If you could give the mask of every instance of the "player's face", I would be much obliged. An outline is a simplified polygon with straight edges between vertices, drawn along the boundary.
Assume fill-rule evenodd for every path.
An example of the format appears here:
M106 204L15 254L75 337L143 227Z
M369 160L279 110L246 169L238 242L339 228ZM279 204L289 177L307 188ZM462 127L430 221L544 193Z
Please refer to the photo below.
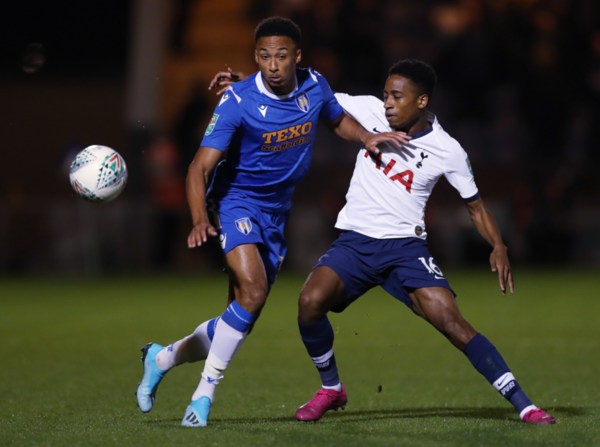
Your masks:
M255 53L255 59L258 65L266 85L273 93L280 94L286 94L291 92L295 86L295 72L296 64L300 62L301 58L301 51L297 49L295 43L291 38L284 36L270 36L261 38L256 42Z
M414 83L410 80L398 75L391 75L386 82L383 95L386 118L392 129L397 130L408 131L418 120L422 112L425 108L428 102L428 95L419 93Z

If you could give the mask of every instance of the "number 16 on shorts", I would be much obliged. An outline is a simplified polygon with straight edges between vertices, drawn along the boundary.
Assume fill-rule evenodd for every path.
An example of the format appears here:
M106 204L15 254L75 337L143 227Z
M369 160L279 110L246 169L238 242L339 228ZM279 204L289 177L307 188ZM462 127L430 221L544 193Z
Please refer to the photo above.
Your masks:
M419 258L418 258L428 271L429 273L434 275L436 280L437 279L444 279L444 276L442 272L438 266L434 263L434 261L433 257L430 257L428 262L427 262L425 257L421 257Z

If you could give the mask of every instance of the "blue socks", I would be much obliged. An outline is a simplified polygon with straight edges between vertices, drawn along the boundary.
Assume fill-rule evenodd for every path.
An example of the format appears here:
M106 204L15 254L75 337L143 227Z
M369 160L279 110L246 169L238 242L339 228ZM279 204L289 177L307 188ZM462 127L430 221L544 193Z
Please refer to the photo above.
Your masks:
M207 334L211 342L213 340L216 327L217 324L221 317L222 316L219 316L209 321L207 327ZM252 315L246 312L246 314L252 316L249 318L253 319L253 320L252 324L248 327L248 335L251 333L253 328L256 321ZM241 310L245 312L245 310L239 306L236 301L236 309L239 307Z
M522 417L525 412L534 407L519 385L502 357L493 344L482 334L477 334L466 346L464 352L477 371L483 375L494 388L515 407ZM318 321L310 324L303 324L299 322L299 327L302 340L321 377L324 387L334 387L339 386L340 382L333 349L334 333L329 321L326 317Z
M298 323L302 340L320 375L324 387L334 387L341 386L333 350L334 333L331 325L326 316L324 318L316 322L309 324Z
M256 317L244 309L234 300L228 307L221 317L224 322L234 329L242 333L247 331L254 323Z
M484 376L500 393L505 398L512 404L519 413L531 406L532 408L532 403L519 386L504 360L495 347L486 337L481 334L477 334L466 346L464 352L476 370Z

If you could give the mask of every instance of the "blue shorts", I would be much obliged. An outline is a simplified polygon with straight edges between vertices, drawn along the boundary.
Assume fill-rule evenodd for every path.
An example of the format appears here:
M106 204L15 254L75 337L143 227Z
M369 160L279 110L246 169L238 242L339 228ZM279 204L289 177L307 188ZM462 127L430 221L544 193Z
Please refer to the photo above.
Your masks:
M246 201L231 199L222 199L218 201L209 200L208 205L209 216L212 224L218 232L218 240L224 255L239 245L248 244L257 244L265 267L269 288L272 286L279 271L286 254L287 247L284 235L284 228L289 216L289 210L279 213L267 212Z
M414 311L408 292L418 288L435 287L444 287L448 289L456 296L428 250L426 241L418 238L376 239L351 231L343 233L332 245L329 250L318 262L315 267L328 266L338 274L344 284L346 291L346 301L343 306L331 309L335 312L341 312L353 302L373 287L380 286L395 298L401 301Z

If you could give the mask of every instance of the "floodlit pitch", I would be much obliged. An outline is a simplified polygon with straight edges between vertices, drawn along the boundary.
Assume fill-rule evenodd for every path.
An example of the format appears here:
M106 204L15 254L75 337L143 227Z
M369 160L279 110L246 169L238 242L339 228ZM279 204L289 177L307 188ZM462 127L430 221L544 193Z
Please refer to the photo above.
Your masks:
M201 278L150 278L85 281L13 279L0 282L0 349L0 445L87 445L163 446L168 445L324 445L367 446L396 445L433 446L506 445L583 446L600 444L600 392L596 382L600 363L600 303L596 297L600 281L597 274L554 271L524 272L516 269L517 293L512 297L501 297L493 274L485 271L470 273L450 272L463 313L498 343L533 398L557 417L556 426L535 427L522 424L514 410L478 375L460 352L450 349L447 340L382 290L374 290L332 321L349 401L345 411L329 412L316 424L297 424L294 411L306 399L306 389L319 386L311 364L307 362L296 324L297 297L304 278L281 277L276 284L260 322L223 381L211 423L204 431L181 429L181 404L193 390L203 363L174 370L158 392L154 412L143 415L137 408L134 393L141 371L138 349L152 336L158 341L172 338L204 316L215 314L224 308L225 275Z

